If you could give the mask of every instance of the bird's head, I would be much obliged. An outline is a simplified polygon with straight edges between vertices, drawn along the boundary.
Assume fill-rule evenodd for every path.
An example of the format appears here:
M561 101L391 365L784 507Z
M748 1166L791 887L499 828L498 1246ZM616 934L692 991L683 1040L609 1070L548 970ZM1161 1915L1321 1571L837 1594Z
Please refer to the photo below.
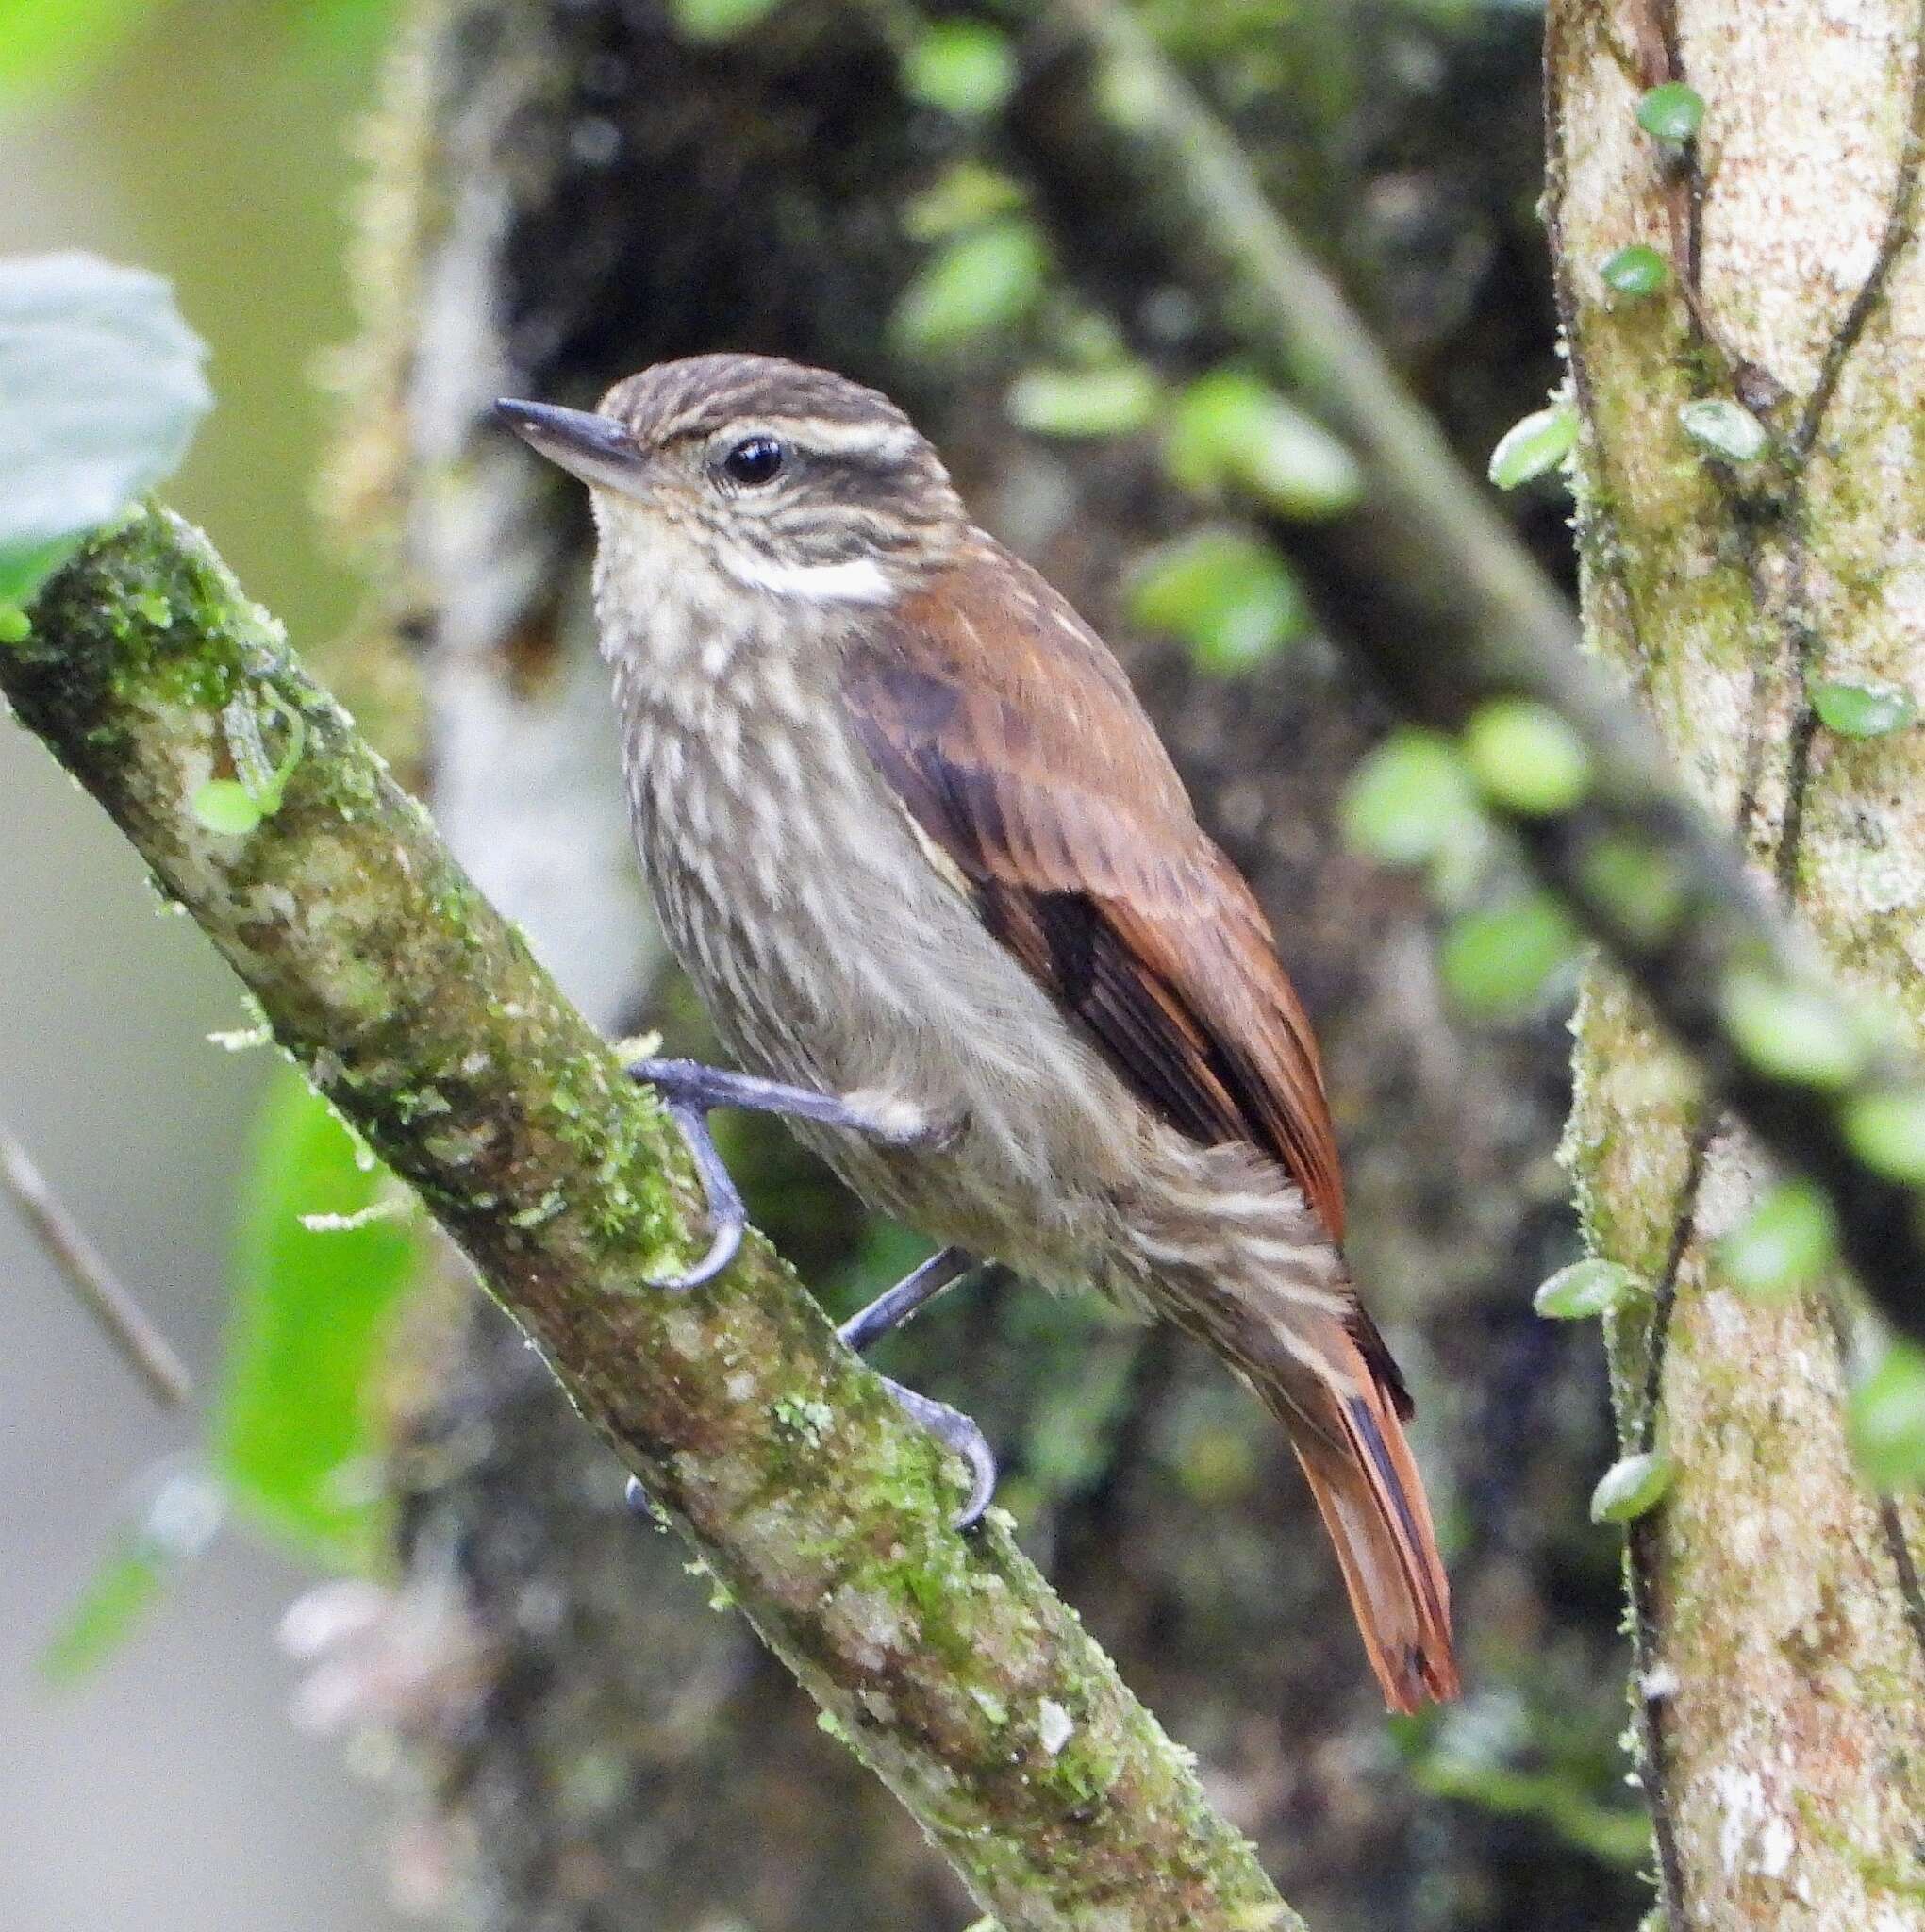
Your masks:
M834 374L771 358L721 353L657 364L613 386L593 413L509 399L496 404L499 416L537 450L589 485L602 541L599 577L602 594L649 607L664 595L663 576L681 579L689 594L736 595L749 591L809 606L887 604L945 566L966 530L965 513L935 450L887 396Z

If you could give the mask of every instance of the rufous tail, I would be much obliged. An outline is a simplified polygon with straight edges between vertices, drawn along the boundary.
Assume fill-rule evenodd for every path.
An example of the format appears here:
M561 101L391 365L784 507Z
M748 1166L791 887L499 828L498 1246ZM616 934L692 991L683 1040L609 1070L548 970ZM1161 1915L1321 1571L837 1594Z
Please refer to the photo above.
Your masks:
M1348 1374L1355 1393L1321 1382L1312 1391L1302 1366L1259 1392L1286 1427L1338 1557L1359 1630L1390 1710L1406 1713L1458 1695L1459 1680L1452 1646L1448 1579L1437 1550L1425 1491L1402 1427L1409 1405L1387 1352L1366 1316L1355 1326L1330 1322L1323 1352Z

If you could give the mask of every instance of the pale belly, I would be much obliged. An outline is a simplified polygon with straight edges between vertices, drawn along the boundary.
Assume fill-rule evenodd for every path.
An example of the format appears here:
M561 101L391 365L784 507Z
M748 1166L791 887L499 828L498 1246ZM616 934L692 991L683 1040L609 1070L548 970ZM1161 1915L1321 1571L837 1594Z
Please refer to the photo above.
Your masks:
M1120 1208L1153 1129L1137 1104L1091 1047L1073 1036L1046 994L981 924L969 901L925 858L901 811L852 743L799 745L762 721L755 743L655 731L642 740L648 760L632 774L640 847L666 934L728 1050L746 1071L826 1091L883 1094L955 1131L937 1151L896 1151L848 1132L799 1124L796 1130L873 1209L1055 1286L1105 1285L1119 1246Z

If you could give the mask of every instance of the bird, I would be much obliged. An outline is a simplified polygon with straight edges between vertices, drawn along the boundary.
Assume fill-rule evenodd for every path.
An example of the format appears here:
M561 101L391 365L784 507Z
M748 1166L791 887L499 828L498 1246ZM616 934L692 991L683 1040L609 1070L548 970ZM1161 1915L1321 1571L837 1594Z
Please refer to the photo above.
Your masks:
M695 1269L655 1285L687 1291L724 1270L747 1218L705 1125L716 1107L777 1111L866 1204L940 1244L928 1261L841 1330L860 1350L972 1270L994 1268L1056 1291L1090 1288L1131 1313L1170 1322L1219 1356L1284 1426L1335 1548L1367 1655L1390 1710L1407 1712L1457 1694L1449 1586L1405 1426L1412 1398L1343 1258L1344 1192L1318 1047L1254 892L1209 837L1116 658L1064 596L971 520L935 448L888 396L839 375L775 358L726 351L660 362L614 385L592 411L503 397L496 415L539 454L588 484L598 535L592 576L599 645L611 669L631 816L660 924L736 1068L656 1058L636 1063L687 1136L707 1195L714 1241ZM970 1418L892 1382L895 1397L971 1464L971 1524L993 1492L995 1459Z

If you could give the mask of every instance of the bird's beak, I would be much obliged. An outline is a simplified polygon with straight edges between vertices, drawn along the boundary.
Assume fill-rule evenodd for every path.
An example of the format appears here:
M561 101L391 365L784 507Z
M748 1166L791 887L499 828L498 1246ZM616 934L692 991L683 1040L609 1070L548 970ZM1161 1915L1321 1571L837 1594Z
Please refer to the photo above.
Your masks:
M497 417L544 457L592 486L628 494L634 494L645 466L644 455L626 427L608 416L534 402L503 398L493 404Z

